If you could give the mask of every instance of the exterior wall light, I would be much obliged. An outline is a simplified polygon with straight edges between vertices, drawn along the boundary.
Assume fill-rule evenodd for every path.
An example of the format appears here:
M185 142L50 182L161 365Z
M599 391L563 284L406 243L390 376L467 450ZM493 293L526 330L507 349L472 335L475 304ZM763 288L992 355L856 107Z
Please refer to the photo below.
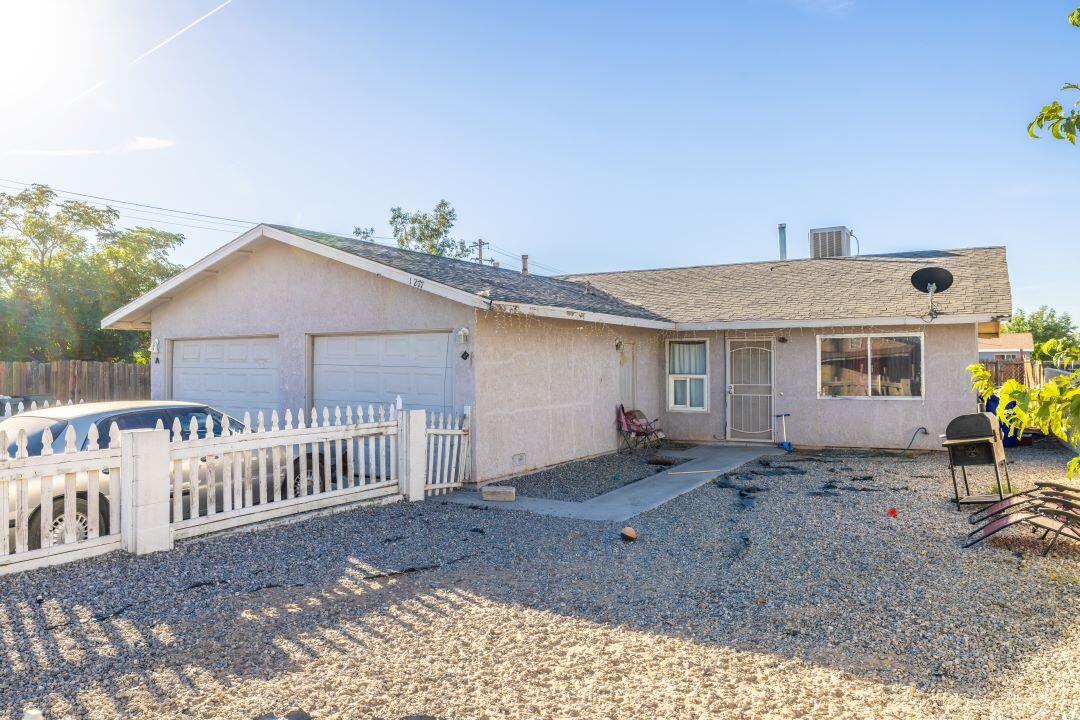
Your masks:
M466 327L462 327L456 334L457 339L457 343L461 345L465 345L468 343L469 333L469 329Z

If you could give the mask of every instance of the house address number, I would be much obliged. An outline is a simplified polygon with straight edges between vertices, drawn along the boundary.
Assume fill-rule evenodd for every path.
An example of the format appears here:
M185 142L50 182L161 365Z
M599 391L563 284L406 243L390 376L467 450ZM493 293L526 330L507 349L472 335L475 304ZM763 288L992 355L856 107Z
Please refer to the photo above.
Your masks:
M411 286L418 289L422 288L424 283L423 279L413 277L411 280Z

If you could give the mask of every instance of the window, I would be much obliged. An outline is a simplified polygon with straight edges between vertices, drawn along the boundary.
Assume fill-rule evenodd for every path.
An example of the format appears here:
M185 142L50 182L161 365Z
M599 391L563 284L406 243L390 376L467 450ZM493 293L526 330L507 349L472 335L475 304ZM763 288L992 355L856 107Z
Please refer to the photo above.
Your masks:
M690 340L686 341L668 341L668 409L674 411L685 411L708 412L708 385L707 366L708 344L707 340Z
M876 335L819 336L819 397L922 397L922 334Z

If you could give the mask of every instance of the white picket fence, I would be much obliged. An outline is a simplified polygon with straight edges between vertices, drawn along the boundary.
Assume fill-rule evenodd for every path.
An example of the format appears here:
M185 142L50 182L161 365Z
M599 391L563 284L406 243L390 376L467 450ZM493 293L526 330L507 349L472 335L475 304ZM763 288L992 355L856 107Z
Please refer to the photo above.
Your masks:
M11 401L4 401L0 407L0 421L15 414L41 409L46 409L50 407L50 401L46 400L39 404L37 401L31 401L28 406L21 400L13 404ZM51 404L52 407L63 405L72 405L76 403L70 399L65 403L55 399ZM79 404L84 403L80 399Z
M452 489L461 487L468 471L470 434L469 429L470 417L466 414L446 417L440 412L437 418L433 413L429 416L431 425L426 429L427 441L427 469L425 485L426 495L442 495Z
M39 455L30 455L25 430L13 440L0 431L0 518L7 518L12 530L0 537L0 574L60 563L121 548L138 554L172 547L173 541L302 513L367 502L416 501L460 487L469 476L470 434L469 408L463 415L430 414L422 410L402 411L396 406L369 406L365 409L347 407L285 413L283 423L275 411L268 419L263 414L223 428L209 416L182 428L178 419L167 432L159 422L156 430L121 431L115 422L109 429L109 448L97 447L104 434L91 425L82 448L71 426L65 431L63 452L53 452L54 438L45 430Z
M68 427L63 451L56 454L53 449L54 439L48 427L43 431L41 455L29 456L26 430L20 430L13 444L6 432L0 431L0 516L8 526L7 532L0 533L0 574L9 565L17 563L23 568L63 562L109 551L120 547L121 471L120 433L114 423L108 436L113 439L108 448L98 449L99 433L96 426L89 426L85 448L77 448L74 428ZM12 444L16 446L13 456L8 451Z
M171 514L175 539L185 538L304 511L398 494L397 440L399 424L395 406L368 406L366 419L363 408L332 409L323 408L321 425L315 408L306 424L303 411L297 413L295 426L291 411L286 411L283 426L275 410L267 427L264 414L260 412L253 432L250 417L245 415L244 430L239 433L215 427L208 416L205 428L199 428L194 418L186 441L181 439L179 420L174 425L170 452Z

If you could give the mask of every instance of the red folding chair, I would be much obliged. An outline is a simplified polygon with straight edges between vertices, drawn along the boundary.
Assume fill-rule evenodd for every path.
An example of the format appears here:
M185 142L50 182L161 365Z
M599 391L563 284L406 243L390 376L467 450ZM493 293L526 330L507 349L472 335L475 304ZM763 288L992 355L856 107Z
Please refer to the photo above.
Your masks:
M621 403L617 408L617 426L625 448L631 452L639 447L659 446L666 436L658 426L659 419L649 421L641 410L633 410L627 411Z

